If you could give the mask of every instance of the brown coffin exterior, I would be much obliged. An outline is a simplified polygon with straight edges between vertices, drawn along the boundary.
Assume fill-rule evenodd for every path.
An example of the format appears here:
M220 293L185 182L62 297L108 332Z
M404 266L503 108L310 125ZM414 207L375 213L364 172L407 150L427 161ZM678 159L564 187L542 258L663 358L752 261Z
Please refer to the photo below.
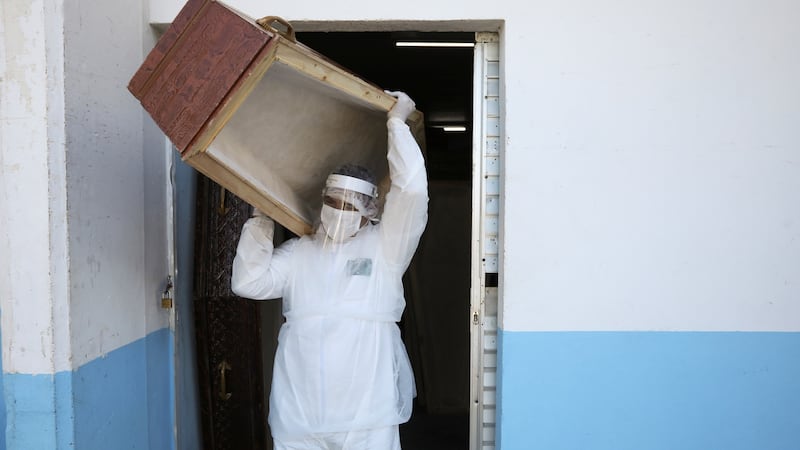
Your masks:
M319 211L321 191L327 174L341 163L365 164L383 181L384 194L387 180L385 114L397 101L377 87L355 76L281 32L260 26L252 19L215 0L189 0L131 80L128 88L180 152L184 161L242 199L255 206L298 235L310 233ZM407 121L423 148L424 127L422 114L417 111Z

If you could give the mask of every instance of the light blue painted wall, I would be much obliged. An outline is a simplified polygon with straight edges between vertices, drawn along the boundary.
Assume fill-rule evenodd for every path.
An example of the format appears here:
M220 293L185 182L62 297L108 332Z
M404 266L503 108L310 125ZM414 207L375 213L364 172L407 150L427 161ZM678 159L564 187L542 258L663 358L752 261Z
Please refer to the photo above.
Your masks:
M6 398L4 376L1 382L0 380L0 392L2 392L2 395L0 395L0 450L6 450L6 422L7 424L6 415L6 407L5 396ZM3 373L2 355L0 354L0 373ZM2 330L0 327L0 338L2 335ZM0 316L2 313L0 310ZM0 348L0 352L3 350Z
M148 449L174 449L175 399L174 344L174 334L166 328L150 334L145 341L146 347L146 362L147 382L145 387L147 399L147 408L146 412L147 422Z
M800 333L746 332L507 332L500 332L498 420L498 448L504 450L713 450L800 450Z
M36 375L12 374L4 374L3 380L7 411L6 418L6 448L10 450L35 449L59 449L56 439L55 404L56 388L55 375L50 374Z
M3 381L7 410L6 448L10 450L51 449L116 450L133 449L172 449L174 424L174 386L171 360L174 356L173 335L166 327L88 363L73 372L60 372L54 375L4 374Z

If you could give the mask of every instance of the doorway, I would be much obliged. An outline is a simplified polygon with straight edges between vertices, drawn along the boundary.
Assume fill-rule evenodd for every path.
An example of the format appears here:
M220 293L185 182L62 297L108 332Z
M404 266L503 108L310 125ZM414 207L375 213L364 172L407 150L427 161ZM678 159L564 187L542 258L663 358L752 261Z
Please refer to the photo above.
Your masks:
M470 445L470 415L473 378L470 363L473 282L475 211L473 130L474 80L472 48L436 48L396 47L398 41L475 42L475 33L343 32L297 32L298 40L363 78L385 88L406 91L426 115L425 156L429 182L429 223L404 281L408 306L400 326L415 372L418 394L411 422L400 427L403 448L420 450L433 449L467 449ZM265 425L273 357L277 342L277 331L282 322L279 302L250 302L235 298L226 288L217 292L227 276L241 225L247 217L250 207L205 178L198 181L196 256L199 260L195 281L201 416L205 448L271 448L271 440ZM254 441L243 447L227 438L234 426L244 429L236 434ZM243 410L236 406L237 398L259 399ZM276 244L283 237L291 237L290 232L276 229ZM247 327L224 325L230 317ZM254 340L242 346L245 333ZM237 411L236 420L230 420L231 411ZM460 127L448 132L445 125ZM212 331L221 326L225 334ZM208 235L218 236L212 242ZM213 242L226 243L216 247Z
M407 307L400 325L415 375L417 395L411 421L401 426L402 448L421 450L467 449L469 445L470 347L470 260L472 161L473 52L471 47L399 47L398 42L413 45L420 42L473 44L475 33L369 32L313 32L297 34L298 40L368 81L387 89L404 91L416 102L417 108L425 114L425 141L424 149L429 185L429 214L428 225L404 280Z

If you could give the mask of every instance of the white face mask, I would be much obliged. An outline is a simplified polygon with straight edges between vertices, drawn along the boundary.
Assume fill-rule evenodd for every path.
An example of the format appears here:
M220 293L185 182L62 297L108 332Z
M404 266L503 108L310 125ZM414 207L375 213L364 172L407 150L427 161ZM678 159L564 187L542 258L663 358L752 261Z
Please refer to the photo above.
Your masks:
M329 238L337 242L341 241L356 234L361 227L362 216L359 211L344 211L323 204L321 212L321 223Z

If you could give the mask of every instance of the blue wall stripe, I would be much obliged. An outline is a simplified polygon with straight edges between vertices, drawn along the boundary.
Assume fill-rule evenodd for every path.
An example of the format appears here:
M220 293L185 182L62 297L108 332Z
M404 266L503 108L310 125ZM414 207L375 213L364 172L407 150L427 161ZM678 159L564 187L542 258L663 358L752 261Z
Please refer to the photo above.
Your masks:
M6 450L6 426L7 422L6 409L6 400L5 381L4 376L0 381L0 392L2 392L2 395L0 395L0 450ZM0 373L4 373L2 369L3 369L2 359L2 355L0 355ZM0 337L2 337L2 330L0 327ZM0 316L2 315L2 311L0 311ZM3 340L0 338L0 342Z
M169 450L174 448L175 392L174 349L174 334L168 329L164 329L149 336L146 343L147 347L147 406L149 449Z
M498 448L504 450L574 450L687 450L796 450L800 449L800 333L738 332L500 332L498 419Z
M174 440L173 334L166 327L88 363L73 372L60 372L54 375L4 374L3 381L7 411L6 450L28 449L66 449L79 448L83 450L130 449L172 449Z
M72 408L73 398L72 384L73 380L73 372L66 371L55 374L56 405L55 403L57 413L56 418L56 440L58 444L58 449L72 449L75 437L74 431L75 429L74 412Z
M4 374L3 379L6 408L6 449L11 450L34 449L58 449L56 441L55 391L56 385L55 376L49 374L39 375Z
M161 329L144 338L108 354L105 358L96 359L81 367L76 373L74 387L76 403L76 448L87 449L170 449L173 430L171 407L175 397L171 394L172 334L169 329Z

